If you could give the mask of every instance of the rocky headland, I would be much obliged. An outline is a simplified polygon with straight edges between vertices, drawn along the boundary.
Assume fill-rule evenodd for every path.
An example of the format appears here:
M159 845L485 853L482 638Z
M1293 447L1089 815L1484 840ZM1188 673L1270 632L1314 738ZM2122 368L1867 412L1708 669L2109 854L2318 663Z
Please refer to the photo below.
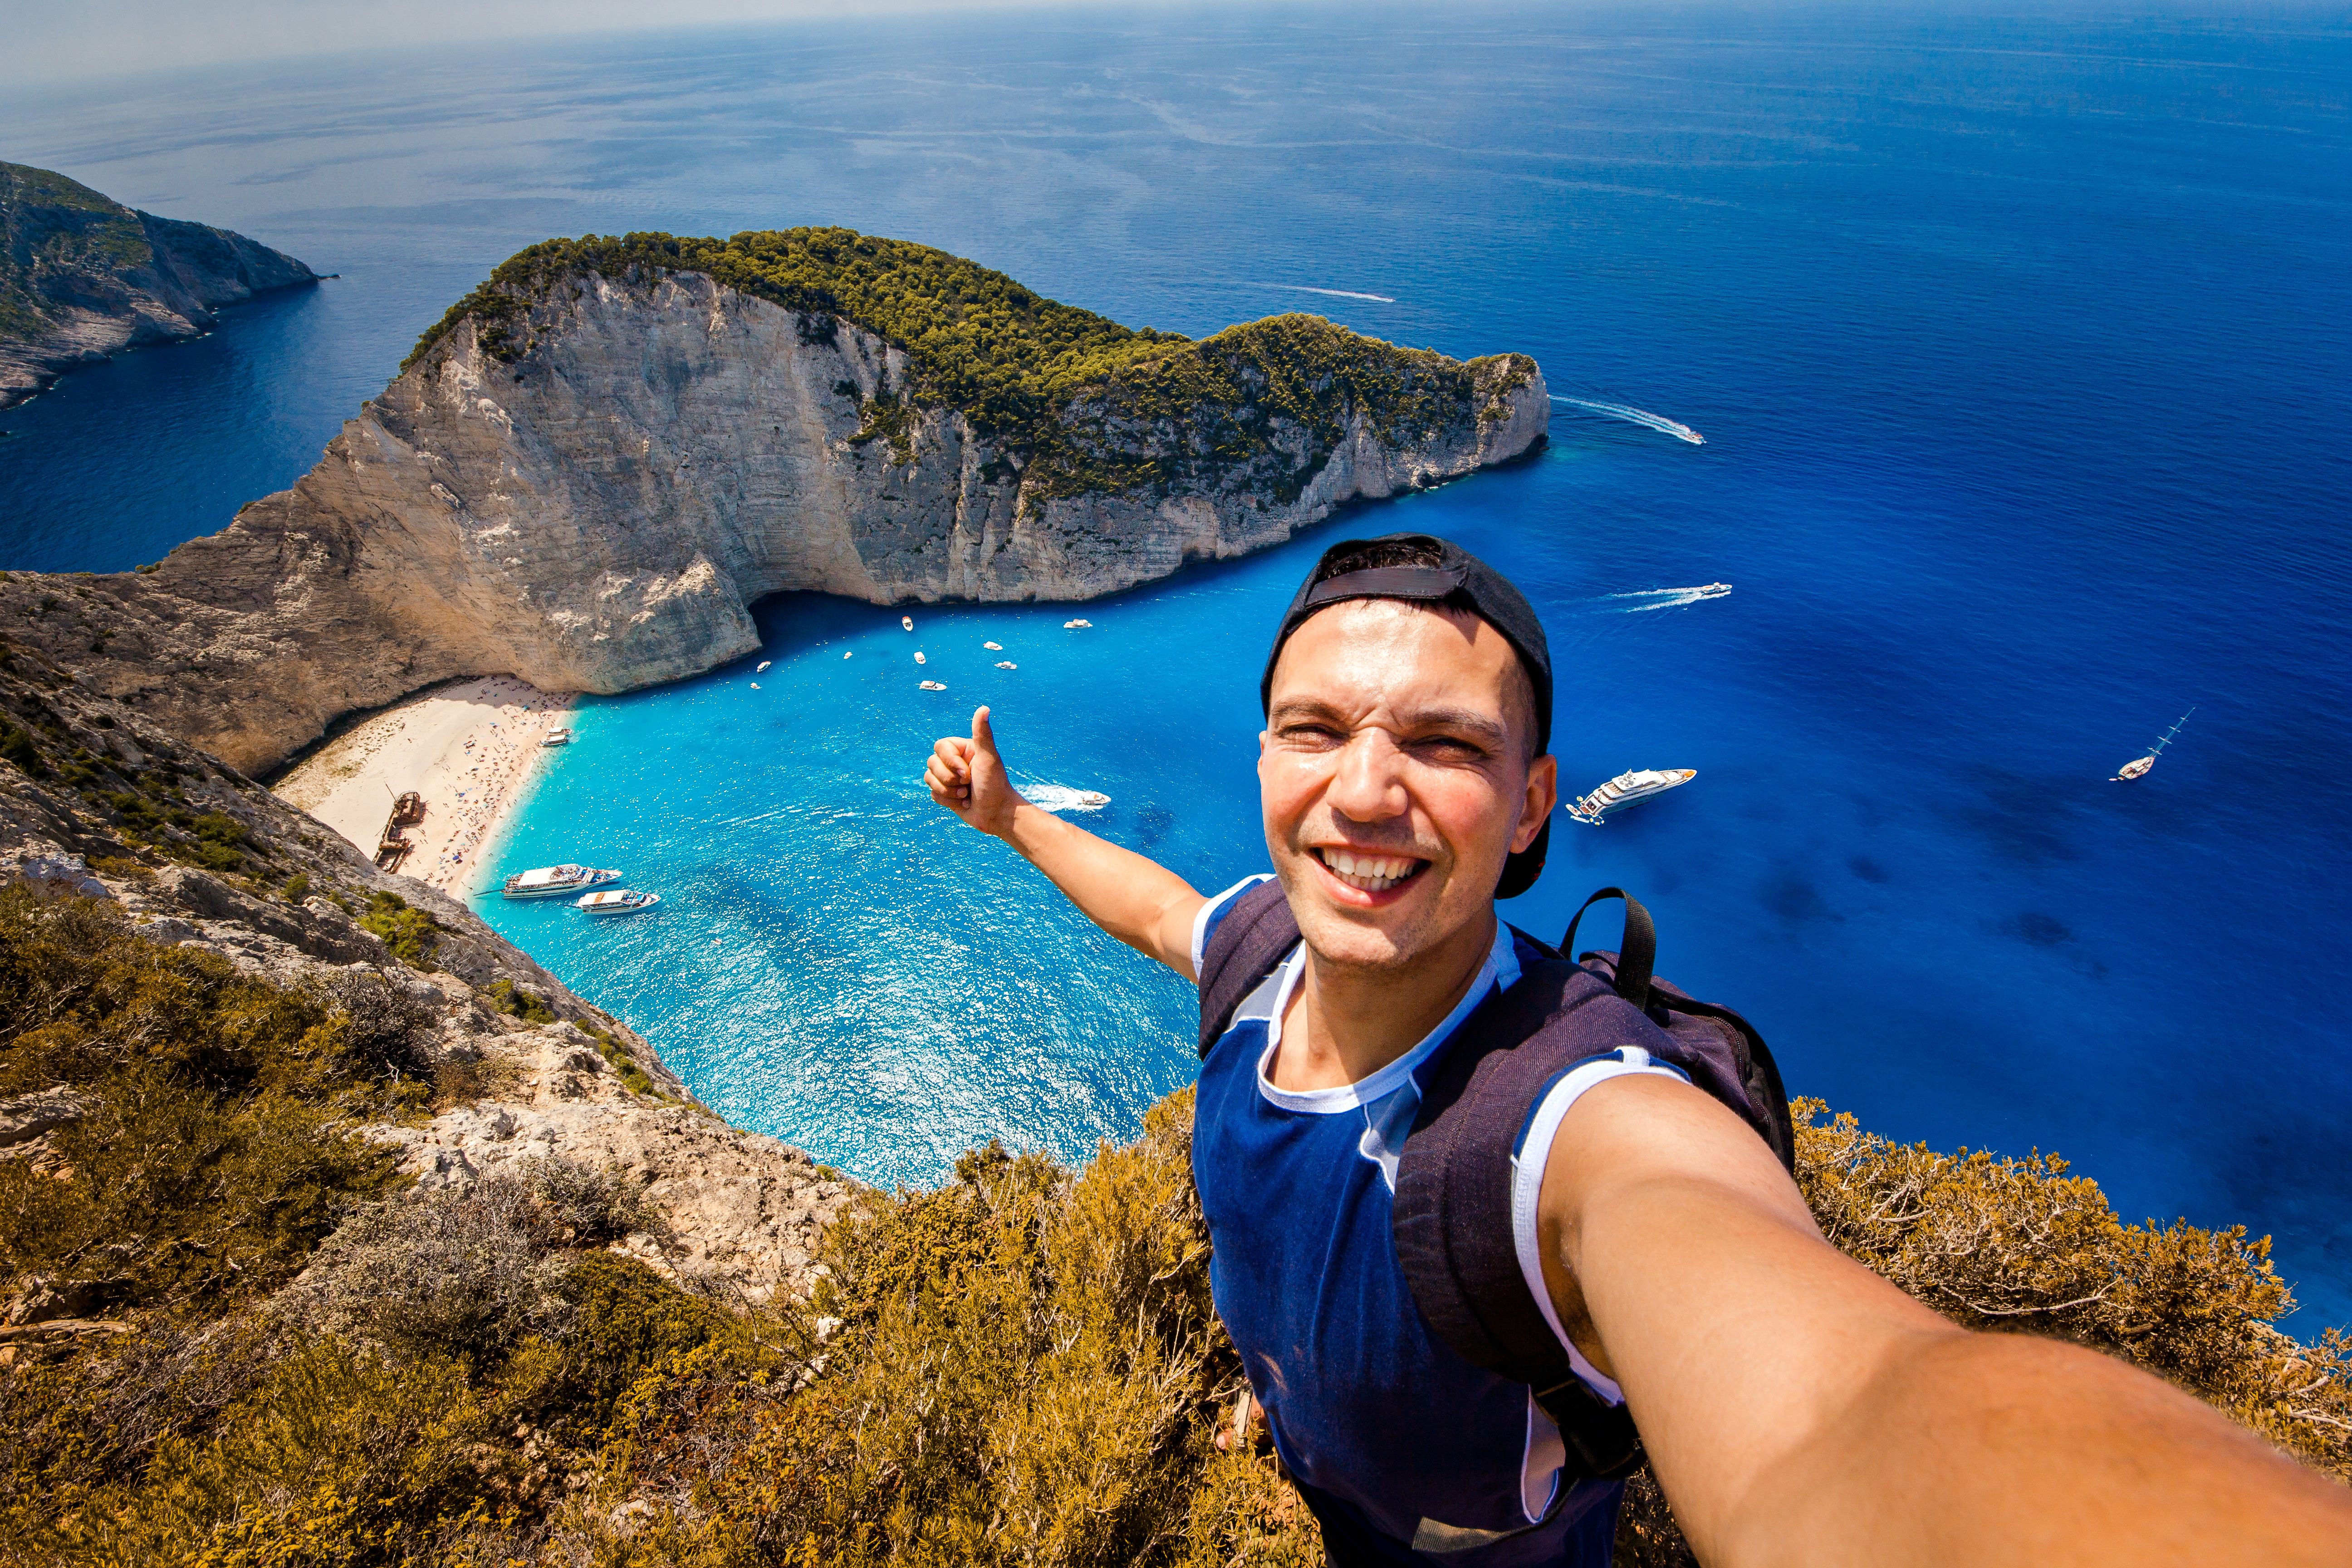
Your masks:
M248 504L229 528L135 574L0 584L0 623L170 732L253 773L270 769L336 720L452 678L509 673L548 691L615 692L697 673L758 646L748 605L769 593L812 589L874 601L1086 599L1280 542L1346 504L1423 489L1523 454L1542 439L1549 407L1541 370L1520 353L1463 362L1366 339L1312 316L1272 317L1197 342L1054 303L1001 275L935 250L836 229L804 229L701 241L658 236L550 242L520 253L456 308L293 489Z
M75 364L101 360L125 348L197 336L212 329L217 310L269 290L317 282L308 265L231 231L134 210L58 173L0 162L0 410L37 395Z

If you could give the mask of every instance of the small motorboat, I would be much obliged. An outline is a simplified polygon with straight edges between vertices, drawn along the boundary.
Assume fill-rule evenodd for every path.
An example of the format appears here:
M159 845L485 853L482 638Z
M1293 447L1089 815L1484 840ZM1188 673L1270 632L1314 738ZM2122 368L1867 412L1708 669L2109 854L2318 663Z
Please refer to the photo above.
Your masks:
M620 879L625 874L619 869L599 868L572 864L529 869L507 878L502 889L503 897L512 900L543 899L582 891Z
M1013 670L1017 668L1017 665L1013 661L1004 660L996 662L995 668L1006 670Z
M1002 644L992 641L984 641L983 647L991 651L1002 651Z
M574 901L574 907L593 916L614 916L635 913L657 905L660 901L659 895L650 892L609 889L588 893Z
M913 631L913 623L910 616L902 616L901 620L902 629L909 632Z
M928 691L942 691L948 689L943 683L933 680L927 679L919 683L919 689Z
M2152 769L2161 752L2178 733L2188 719L2196 710L2194 707L2159 738L2148 753L2122 765L2110 782L2128 782L2146 776Z
M845 659L850 658L854 650L845 650L843 656Z
M573 738L573 732L567 727L559 727L551 731L541 738L540 743L541 747L558 747L570 744Z
M1064 629L1090 629L1092 623L1088 620L1082 618L1073 618L1064 623Z
M755 667L754 674L763 673L771 668L772 661L763 660Z
M750 683L750 689L755 691L762 689L757 681Z
M914 656L914 660L919 665L927 664L926 655L919 649Z
M1608 815L1686 784L1696 777L1696 769L1633 770L1616 776L1564 808L1572 818L1586 825L1600 826Z
M1087 809L1097 809L1109 804L1109 798L1107 794L1089 790L1081 790L1076 793L1076 803L1079 807Z

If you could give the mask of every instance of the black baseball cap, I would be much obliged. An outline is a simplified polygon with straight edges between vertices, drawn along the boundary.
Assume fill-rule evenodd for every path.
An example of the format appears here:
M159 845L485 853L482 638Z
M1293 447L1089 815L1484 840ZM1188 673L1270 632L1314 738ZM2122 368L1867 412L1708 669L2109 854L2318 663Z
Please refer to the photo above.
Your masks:
M1468 610L1493 626L1515 649L1533 688L1538 755L1548 752L1552 717L1553 680L1547 638L1532 606L1507 579L1487 563L1449 541L1421 533L1398 533L1370 540L1346 540L1326 550L1297 591L1276 633L1261 681L1261 711L1270 714L1271 682L1282 647L1299 626L1325 607L1350 600L1385 598L1452 606ZM1509 855L1494 896L1507 900L1525 892L1539 877L1549 847L1549 819L1527 849ZM1358 555L1382 563L1332 574L1330 568Z

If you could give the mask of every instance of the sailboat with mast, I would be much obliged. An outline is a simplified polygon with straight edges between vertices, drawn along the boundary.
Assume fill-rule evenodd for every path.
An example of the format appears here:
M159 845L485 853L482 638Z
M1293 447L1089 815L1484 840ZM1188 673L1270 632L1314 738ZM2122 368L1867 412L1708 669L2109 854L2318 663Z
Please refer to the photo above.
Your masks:
M2151 771L2159 754L2177 734L2195 710L2193 705L2171 728L2161 735L2149 752L2123 765L2110 782L2126 782L2139 779Z

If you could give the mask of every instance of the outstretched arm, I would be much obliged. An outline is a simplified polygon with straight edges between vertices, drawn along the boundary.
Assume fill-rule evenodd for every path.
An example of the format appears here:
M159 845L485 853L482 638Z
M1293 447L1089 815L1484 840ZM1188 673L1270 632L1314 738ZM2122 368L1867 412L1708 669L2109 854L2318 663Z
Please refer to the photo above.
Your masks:
M933 799L975 828L1002 839L1038 868L1079 910L1110 934L1191 979L1196 978L1191 951L1192 921L1206 899L1179 877L1155 862L1110 843L1028 803L1011 785L993 738L987 707L974 710L971 738L942 737L927 764L925 780Z
M1596 1085L1565 1116L1547 1165L1538 1214L1547 1285L1571 1337L1622 1385L1661 1484L1700 1560L1713 1565L2056 1563L2352 1564L2352 1493L2294 1464L2195 1399L2114 1359L2055 1341L1964 1331L1826 1245L1790 1180L1750 1130L1696 1089L1656 1077L1625 1077Z

